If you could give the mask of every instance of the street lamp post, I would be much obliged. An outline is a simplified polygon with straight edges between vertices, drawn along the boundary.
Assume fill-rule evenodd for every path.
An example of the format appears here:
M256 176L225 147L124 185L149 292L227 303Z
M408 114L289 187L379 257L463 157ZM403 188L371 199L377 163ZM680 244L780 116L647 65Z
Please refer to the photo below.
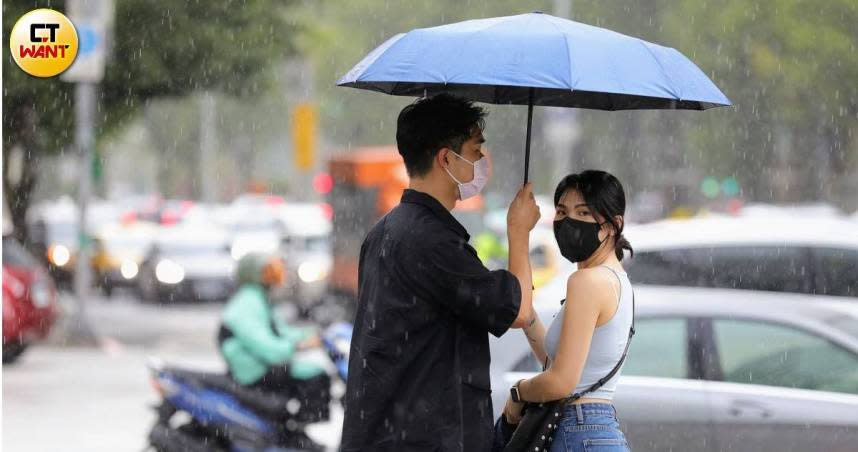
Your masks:
M92 280L92 270L90 264L90 242L88 238L88 206L92 190L93 164L95 137L96 86L103 78L109 36L114 17L114 9L113 0L66 0L66 11L69 18L75 26L80 41L78 54L73 64L62 76L63 80L75 83L75 118L76 146L80 160L79 188L78 193L79 210L78 233L79 248L73 284L78 308L70 325L69 333L75 340L91 342L97 338L86 316L86 301L89 297Z

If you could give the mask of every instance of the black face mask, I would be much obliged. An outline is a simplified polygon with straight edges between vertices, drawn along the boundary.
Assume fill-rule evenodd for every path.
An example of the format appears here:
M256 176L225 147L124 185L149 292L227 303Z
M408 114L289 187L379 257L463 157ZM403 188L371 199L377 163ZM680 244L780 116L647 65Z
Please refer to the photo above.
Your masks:
M592 223L576 220L567 217L553 222L554 235L561 253L564 257L574 263L581 262L592 256L602 243L599 239L598 235L602 225L598 223Z

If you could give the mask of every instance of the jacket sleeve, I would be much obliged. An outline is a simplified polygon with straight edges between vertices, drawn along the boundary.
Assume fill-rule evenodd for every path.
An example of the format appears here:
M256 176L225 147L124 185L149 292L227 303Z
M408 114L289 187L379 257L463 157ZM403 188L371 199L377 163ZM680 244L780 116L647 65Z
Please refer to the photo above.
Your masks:
M310 328L295 327L283 321L277 316L274 321L281 337L284 337L296 344L308 338L314 334L314 330Z
M270 365L282 364L289 361L295 351L297 341L293 335L288 335L284 337L278 336L271 330L270 311L266 305L267 301L257 293L249 292L238 293L236 300L232 300L224 316L224 322L230 329L237 340L251 353Z
M515 320L520 307L521 291L518 280L513 274L505 270L490 271L484 266L471 246L462 241L448 241L437 243L423 243L417 242L403 246L399 250L397 266L401 276L409 281L409 285L416 288L431 299L448 309L465 321L486 330L497 337L503 335Z

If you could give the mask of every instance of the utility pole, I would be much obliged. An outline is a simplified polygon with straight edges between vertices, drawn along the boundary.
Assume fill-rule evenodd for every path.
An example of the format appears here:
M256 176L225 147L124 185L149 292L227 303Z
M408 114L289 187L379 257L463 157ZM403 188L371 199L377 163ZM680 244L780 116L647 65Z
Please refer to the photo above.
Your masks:
M73 286L77 303L75 317L70 324L69 334L75 341L90 342L96 341L96 335L89 321L86 311L86 301L89 297L92 278L90 263L90 244L88 233L87 215L92 189L95 137L96 86L103 78L110 28L112 27L114 12L112 0L67 0L66 5L67 15L75 26L80 42L78 54L74 63L62 76L63 81L75 83L75 138L80 164L78 199L78 233L79 249L75 267Z
M199 165L201 188L201 200L206 203L212 203L216 201L218 195L215 193L214 168L214 164L217 153L215 148L216 144L215 129L215 99L213 94L209 90L202 93L200 101L200 142Z
M77 309L74 320L71 324L73 336L82 341L90 341L96 338L86 314L86 301L90 295L89 290L92 282L88 233L87 214L92 188L93 148L95 143L94 136L94 118L96 97L94 84L90 82L78 82L75 86L75 118L76 146L80 160L80 164L78 191L78 238L79 246L73 283L73 287L77 302Z

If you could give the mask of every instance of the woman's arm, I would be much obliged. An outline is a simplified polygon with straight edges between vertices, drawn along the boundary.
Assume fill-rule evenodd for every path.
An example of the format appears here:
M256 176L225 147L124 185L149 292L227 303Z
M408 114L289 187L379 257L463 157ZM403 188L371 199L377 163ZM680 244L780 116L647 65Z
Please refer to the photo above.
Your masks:
M584 270L575 273L570 277L567 286L567 298L560 338L554 362L549 368L532 379L521 382L519 389L523 401L546 402L560 399L570 395L579 382L588 355L593 333L597 323L602 306L611 300L611 290L609 281L596 272Z
M523 331L534 354L539 363L545 365L547 358L547 352L545 348L545 341L546 331L544 326L535 311L531 325L524 327Z

